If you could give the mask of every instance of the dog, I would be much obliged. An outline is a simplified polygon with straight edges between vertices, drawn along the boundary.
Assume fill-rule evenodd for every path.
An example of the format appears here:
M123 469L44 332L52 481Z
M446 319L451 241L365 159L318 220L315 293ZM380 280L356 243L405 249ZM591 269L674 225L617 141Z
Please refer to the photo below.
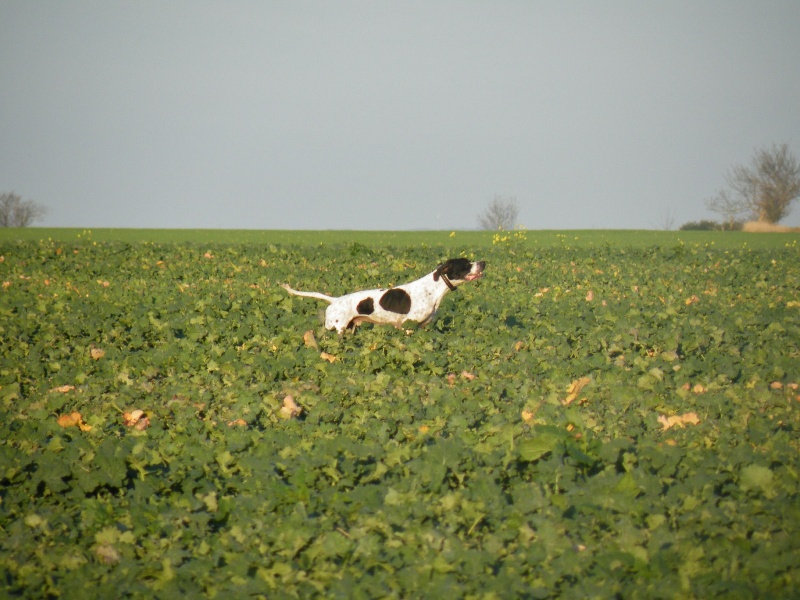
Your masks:
M471 261L466 258L453 258L439 265L434 271L415 281L393 288L360 291L337 297L315 292L296 291L286 284L280 284L289 294L319 299L329 303L325 313L325 327L329 330L335 329L340 335L347 329L354 330L362 322L377 324L390 324L400 329L405 321L414 321L424 326L434 319L443 297L463 283L481 278L485 269L485 261Z

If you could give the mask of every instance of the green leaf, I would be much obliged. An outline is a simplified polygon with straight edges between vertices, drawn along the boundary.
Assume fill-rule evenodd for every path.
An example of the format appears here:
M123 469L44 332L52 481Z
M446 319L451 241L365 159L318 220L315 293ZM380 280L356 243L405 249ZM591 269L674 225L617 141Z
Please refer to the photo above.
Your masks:
M766 498L774 498L777 494L775 477L773 472L768 467L752 464L754 465L748 465L742 468L739 475L739 483L741 488L745 491L760 491Z
M520 457L526 461L532 462L555 450L566 436L564 431L551 426L535 426L531 432L532 437L522 440L517 443L517 447Z
M37 474L52 492L59 493L69 489L70 486L63 480L71 474L70 465L61 457L48 452L41 457L38 463L38 469Z
M108 438L99 446L94 459L94 464L97 468L97 474L101 477L104 482L113 487L121 487L127 475L127 465L125 457L123 455L126 451L125 446L117 443L112 438Z

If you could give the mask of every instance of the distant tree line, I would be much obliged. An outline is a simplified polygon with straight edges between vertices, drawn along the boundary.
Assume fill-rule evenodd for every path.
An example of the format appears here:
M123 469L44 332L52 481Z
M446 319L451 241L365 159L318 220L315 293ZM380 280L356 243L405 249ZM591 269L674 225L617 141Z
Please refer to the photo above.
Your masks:
M0 227L27 227L43 217L47 213L47 208L30 200L22 200L21 197L12 192L0 194Z
M688 222L680 226L678 230L685 231L715 231L732 230L737 231L742 229L743 225L742 221L724 222L720 222L705 219L704 220Z

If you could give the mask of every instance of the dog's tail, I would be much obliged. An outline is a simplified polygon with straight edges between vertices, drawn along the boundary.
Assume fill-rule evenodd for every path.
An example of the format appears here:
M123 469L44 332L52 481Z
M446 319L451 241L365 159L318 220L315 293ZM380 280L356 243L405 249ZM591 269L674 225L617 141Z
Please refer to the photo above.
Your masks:
M305 292L292 289L289 285L284 283L279 285L283 288L290 294L304 297L308 297L322 300L331 304L336 298L320 293L316 292Z

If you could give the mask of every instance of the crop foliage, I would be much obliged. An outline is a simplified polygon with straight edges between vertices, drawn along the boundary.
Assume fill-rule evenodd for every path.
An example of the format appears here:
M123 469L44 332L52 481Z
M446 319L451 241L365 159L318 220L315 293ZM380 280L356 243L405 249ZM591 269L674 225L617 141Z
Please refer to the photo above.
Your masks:
M574 244L566 232L551 245L512 236L494 243L459 245L460 234L422 244L323 243L141 242L43 239L0 242L0 584L3 597L340 597L503 597L748 598L785 596L800 585L799 411L800 407L800 261L793 241L765 250L694 242L663 245ZM486 277L445 297L437 322L410 332L366 325L351 335L338 336L321 328L319 302L288 296L277 283L335 294L415 280L452 255L487 260Z

